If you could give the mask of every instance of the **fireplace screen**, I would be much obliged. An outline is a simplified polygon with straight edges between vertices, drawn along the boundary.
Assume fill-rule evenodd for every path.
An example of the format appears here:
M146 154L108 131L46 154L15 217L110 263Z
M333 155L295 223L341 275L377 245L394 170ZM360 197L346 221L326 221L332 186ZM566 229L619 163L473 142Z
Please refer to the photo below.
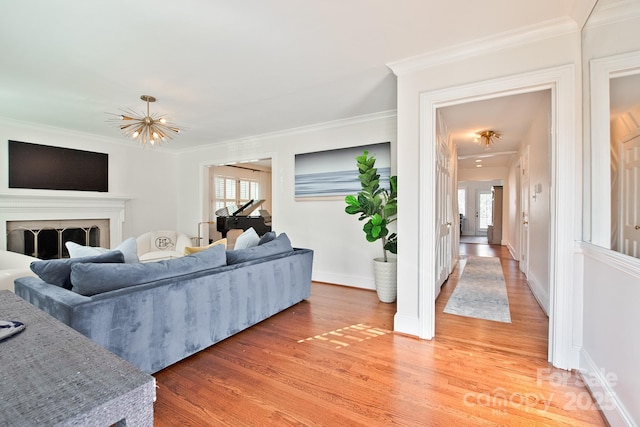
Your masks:
M97 246L108 247L108 239L105 238L103 230L105 226L100 224L79 224L75 220L65 224L69 221L42 221L38 222L30 221L26 222L14 221L7 224L7 250L43 259L69 258L69 256L65 243L69 241L86 246ZM98 222L106 221L108 226L108 220L99 220Z

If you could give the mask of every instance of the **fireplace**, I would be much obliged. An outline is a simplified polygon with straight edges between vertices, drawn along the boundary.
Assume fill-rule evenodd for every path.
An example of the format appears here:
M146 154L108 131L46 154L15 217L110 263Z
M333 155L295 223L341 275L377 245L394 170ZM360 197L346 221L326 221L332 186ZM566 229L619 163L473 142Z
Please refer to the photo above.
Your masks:
M69 254L65 244L68 241L87 246L109 247L109 219L88 220L75 219L73 220L10 221L7 222L7 250L43 259L68 258Z
M61 194L31 192L27 194L0 194L0 229L5 230L0 235L0 249L23 253L43 259L69 257L64 243L69 240L82 245L98 246L108 248L117 246L122 242L123 226L125 215L125 204L128 198L105 195L79 195L68 192Z

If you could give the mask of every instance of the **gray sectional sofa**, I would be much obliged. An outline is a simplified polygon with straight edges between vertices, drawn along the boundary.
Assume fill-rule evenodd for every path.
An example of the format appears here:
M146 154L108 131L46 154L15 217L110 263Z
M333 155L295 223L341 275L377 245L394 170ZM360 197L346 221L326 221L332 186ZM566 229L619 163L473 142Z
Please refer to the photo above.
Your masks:
M44 277L58 283L48 283L38 277L23 277L15 281L15 293L148 373L154 373L261 321L305 299L310 296L313 251L309 249L294 249L284 233L270 242L251 248L238 251L226 251L223 246L216 246L189 256L159 262L126 264L114 259L93 261L85 259L65 260L53 265L56 269L64 266L62 275L47 275L50 264L31 266Z

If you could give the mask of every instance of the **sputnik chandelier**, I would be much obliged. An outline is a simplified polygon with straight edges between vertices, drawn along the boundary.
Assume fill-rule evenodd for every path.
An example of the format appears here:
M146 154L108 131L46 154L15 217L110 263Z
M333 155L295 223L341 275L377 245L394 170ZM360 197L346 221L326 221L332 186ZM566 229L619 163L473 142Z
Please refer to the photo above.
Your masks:
M123 110L125 114L115 115L118 117L112 120L124 133L126 136L138 141L144 146L149 145L153 146L167 141L180 132L180 129L166 120L163 115L159 115L156 113L150 113L149 108L149 104L156 101L155 97L148 95L142 95L140 98L147 103L147 108L146 115L135 112L131 110Z
M500 134L492 130L486 130L475 134L477 135L473 141L485 146L485 149L490 149L492 144L496 143L496 140L501 138Z

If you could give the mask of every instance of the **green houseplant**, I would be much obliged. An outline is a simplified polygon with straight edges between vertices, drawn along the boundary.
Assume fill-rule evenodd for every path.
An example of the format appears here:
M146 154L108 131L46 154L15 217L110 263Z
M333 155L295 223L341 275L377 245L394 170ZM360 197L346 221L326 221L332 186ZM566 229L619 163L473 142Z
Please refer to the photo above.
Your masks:
M351 215L359 215L359 221L365 221L363 228L367 241L372 242L381 241L383 257L374 259L374 268L376 287L380 299L384 302L391 302L395 300L396 294L396 275L397 267L396 260L388 257L387 252L397 254L397 233L391 233L387 226L397 220L397 176L390 176L389 181L390 185L388 189L380 186L380 177L375 166L376 159L365 150L362 155L356 157L361 190L356 196L350 195L345 198L346 205L345 212Z

